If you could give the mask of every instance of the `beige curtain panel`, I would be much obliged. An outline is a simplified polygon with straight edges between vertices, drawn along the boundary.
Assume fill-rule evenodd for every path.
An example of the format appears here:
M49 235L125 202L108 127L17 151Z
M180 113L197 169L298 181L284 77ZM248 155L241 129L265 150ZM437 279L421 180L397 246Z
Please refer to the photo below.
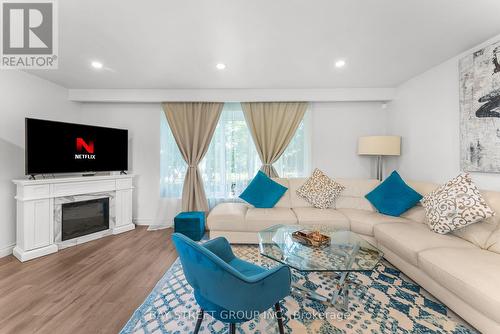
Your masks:
M251 132L253 140L263 165L261 169L266 174L271 177L279 177L272 164L276 162L281 156L291 141L305 113L308 106L308 102L247 102L242 104L245 119Z
M204 189L202 178L198 169L198 165L205 155L207 151L215 130L223 107L223 103L201 102L193 102L179 103L163 103L162 105L169 125L182 156L188 165L186 176L184 181L182 197L182 211L208 211L208 204Z

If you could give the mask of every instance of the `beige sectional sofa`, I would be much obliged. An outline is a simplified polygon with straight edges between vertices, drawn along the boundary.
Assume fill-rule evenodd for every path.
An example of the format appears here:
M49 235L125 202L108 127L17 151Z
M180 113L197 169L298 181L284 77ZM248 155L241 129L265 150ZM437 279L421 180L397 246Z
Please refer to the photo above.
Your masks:
M500 333L500 192L483 192L484 197L492 208L497 212L497 216L447 235L440 235L430 231L425 223L425 211L420 205L409 210L400 217L391 217L378 213L363 196L378 185L378 180L335 179L346 187L341 196L336 202L336 208L323 210L314 208L296 194L296 189L304 183L306 179L274 179L289 189L273 209L258 209L243 203L223 203L215 207L208 216L207 222L211 237L224 236L234 243L258 243L257 231L276 224L328 224L343 230L353 230L383 250L386 259L427 290L476 328L485 333ZM419 182L409 182L410 186L423 195L434 189L439 185Z

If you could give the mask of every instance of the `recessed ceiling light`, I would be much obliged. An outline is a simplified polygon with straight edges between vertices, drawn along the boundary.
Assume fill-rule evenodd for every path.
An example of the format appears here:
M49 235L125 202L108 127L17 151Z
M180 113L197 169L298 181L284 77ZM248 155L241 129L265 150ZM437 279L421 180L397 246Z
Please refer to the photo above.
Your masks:
M217 65L216 63L216 68L219 70L224 70L226 67L227 66L223 63L218 63Z
M335 67L340 68L344 67L346 65L346 61L344 60L337 60L335 63Z
M101 69L103 68L103 64L101 62L97 61L92 61L91 64L92 67L96 69Z

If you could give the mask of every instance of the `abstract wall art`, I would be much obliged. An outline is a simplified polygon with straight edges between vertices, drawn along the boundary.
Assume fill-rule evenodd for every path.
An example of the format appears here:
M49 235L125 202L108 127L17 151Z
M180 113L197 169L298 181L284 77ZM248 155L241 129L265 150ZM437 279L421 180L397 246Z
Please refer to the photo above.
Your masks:
M496 42L462 58L459 62L460 96L460 148L461 170L475 172L500 172L500 42Z

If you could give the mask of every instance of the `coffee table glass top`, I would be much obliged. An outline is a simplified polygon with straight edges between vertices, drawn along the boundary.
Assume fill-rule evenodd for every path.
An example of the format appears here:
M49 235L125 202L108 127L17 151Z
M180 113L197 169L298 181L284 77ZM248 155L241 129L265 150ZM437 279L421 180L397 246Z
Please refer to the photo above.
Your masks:
M322 225L275 225L259 232L259 245L261 254L267 257L287 265L295 269L302 271L329 271L333 272L352 271L372 271L384 255L381 251L354 232L337 230L334 227ZM328 235L331 239L330 243L324 246L318 247L312 247L303 245L292 238L292 233L303 229L319 231L324 235Z

